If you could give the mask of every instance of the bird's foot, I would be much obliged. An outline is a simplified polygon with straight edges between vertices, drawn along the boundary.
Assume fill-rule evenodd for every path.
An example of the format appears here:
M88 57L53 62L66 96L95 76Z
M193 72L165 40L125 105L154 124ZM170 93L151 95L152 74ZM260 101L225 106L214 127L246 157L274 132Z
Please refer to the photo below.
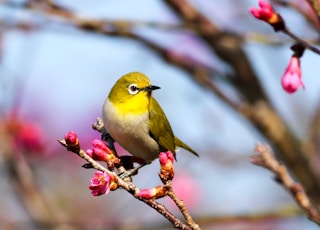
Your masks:
M137 174L138 172L139 171L135 169L137 168L132 168L134 169L126 170L118 174L118 176L122 179L131 178L132 176Z
M135 168L128 169L124 171L119 173L118 176L122 179L127 178L125 177L130 177L138 174L139 169L140 169L148 163L143 163L145 164L142 164Z

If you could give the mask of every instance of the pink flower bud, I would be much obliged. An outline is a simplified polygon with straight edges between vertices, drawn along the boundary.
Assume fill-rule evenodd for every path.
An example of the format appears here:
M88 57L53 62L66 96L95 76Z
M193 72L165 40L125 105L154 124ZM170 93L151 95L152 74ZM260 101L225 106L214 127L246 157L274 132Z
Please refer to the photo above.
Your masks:
M264 0L259 0L259 4L260 8L252 7L249 10L253 16L257 18L258 19L268 22L272 17L275 13L275 12L271 4L268 2Z
M92 157L94 160L101 161L107 161L108 159L108 153L107 153L103 150L99 148L93 148L93 152Z
M138 196L144 199L157 199L165 196L166 194L166 190L164 186L156 186L156 187L148 189L141 189L138 194Z
M159 159L161 166L166 166L167 164L170 168L170 165L172 165L174 161L174 157L172 153L169 151L165 152L161 152L159 155Z
M79 143L79 141L77 135L74 131L71 131L67 133L64 137L67 145L74 146L78 145Z
M112 151L102 140L96 139L92 141L93 148L94 147L100 149L107 153L112 153Z
M252 15L256 18L258 19L266 22L273 26L276 31L281 30L282 30L286 27L285 26L284 22L280 15L275 12L271 4L267 1L263 0L259 0L259 4L260 8L252 7L249 10Z
M114 166L120 164L120 161L113 152L103 141L96 139L92 141L92 145L95 147L92 149L88 149L86 152L91 158L98 161L102 161L107 162L108 166L108 168L112 171Z
M159 155L159 161L161 166L159 176L163 183L165 183L168 181L173 179L174 175L174 169L173 165L174 161L174 157L173 154L169 151L165 152L161 152Z
M285 72L282 77L281 82L283 88L287 93L291 94L295 92L301 85L304 89L304 83L303 85L302 78L300 64L300 60L298 57L294 56L292 56L288 65Z

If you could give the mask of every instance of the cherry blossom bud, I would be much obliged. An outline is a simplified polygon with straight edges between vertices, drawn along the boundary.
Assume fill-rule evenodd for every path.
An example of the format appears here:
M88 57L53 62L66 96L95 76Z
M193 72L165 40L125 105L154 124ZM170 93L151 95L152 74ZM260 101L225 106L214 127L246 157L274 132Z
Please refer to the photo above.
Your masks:
M93 147L97 148L102 150L108 154L113 153L111 149L101 140L97 139L93 140L92 143Z
M281 82L283 88L287 93L291 94L295 92L301 85L304 89L304 83L303 85L302 78L300 64L300 59L294 55L293 55L290 60L289 64L287 67L285 72L282 77Z
M96 139L92 141L92 144L94 147L95 148L91 149L86 150L86 153L93 159L99 161L103 161L107 163L109 169L112 170L113 170L115 166L118 167L120 166L121 162L120 160L113 152L103 141Z
M260 20L264 21L268 23L273 27L275 31L284 30L285 28L285 24L282 18L279 14L275 12L272 6L268 1L264 0L259 0L259 4L260 8L252 7L249 10L252 15L256 18Z
M166 194L166 190L164 186L156 186L156 187L148 189L143 189L139 191L138 196L144 199L156 199L164 197Z
M72 146L74 146L78 144L79 142L77 135L74 131L71 131L67 133L64 138L65 138L66 144Z
M67 145L67 147L69 151L77 152L81 149L80 148L79 140L76 133L72 131L68 132L64 137L65 141Z
M168 181L173 179L174 175L174 168L173 166L174 158L173 154L169 151L165 152L161 152L159 155L159 161L161 166L159 175L163 183L165 183Z

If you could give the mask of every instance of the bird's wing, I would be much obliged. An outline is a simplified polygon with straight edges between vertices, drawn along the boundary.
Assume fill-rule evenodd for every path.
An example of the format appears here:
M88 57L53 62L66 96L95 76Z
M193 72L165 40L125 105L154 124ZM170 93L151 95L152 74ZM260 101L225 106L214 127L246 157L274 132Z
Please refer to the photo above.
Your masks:
M160 146L161 151L165 151L170 150L175 156L175 146L174 135L168 120L160 105L158 103L152 96L150 99L150 106L149 113L149 128L150 136L158 142ZM150 122L151 120L154 122Z

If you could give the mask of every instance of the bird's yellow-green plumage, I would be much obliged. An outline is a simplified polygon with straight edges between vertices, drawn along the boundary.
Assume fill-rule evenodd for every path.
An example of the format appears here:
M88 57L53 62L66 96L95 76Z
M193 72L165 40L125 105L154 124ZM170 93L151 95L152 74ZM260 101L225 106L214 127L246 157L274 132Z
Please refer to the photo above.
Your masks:
M136 72L132 72L121 77L115 84L111 90L108 97L105 102L103 108L103 120L106 129L114 140L130 153L135 156L144 159L148 164L157 158L160 152L169 150L175 155L176 147L181 147L198 156L198 154L174 135L166 116L158 102L152 96L152 91L160 88L151 85L148 77L142 73Z

